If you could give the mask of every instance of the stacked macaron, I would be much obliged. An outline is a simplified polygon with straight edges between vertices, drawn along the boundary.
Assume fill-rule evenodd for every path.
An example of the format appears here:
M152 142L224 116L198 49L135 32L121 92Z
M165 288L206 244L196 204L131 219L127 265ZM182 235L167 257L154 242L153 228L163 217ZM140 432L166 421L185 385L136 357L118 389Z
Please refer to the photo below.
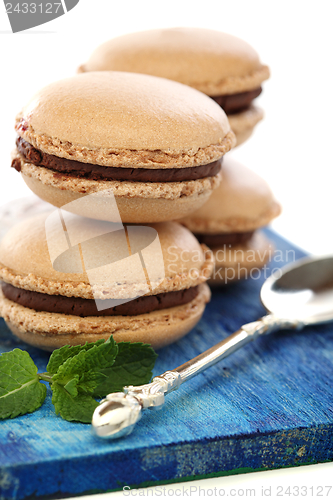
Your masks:
M260 229L280 214L281 209L280 205L275 199L270 188L264 180L245 166L228 156L224 161L222 175L223 179L219 187L214 192L205 205L181 221L184 225L194 233L200 242L204 243L212 249L215 259L215 268L209 284L215 285L226 284L238 280L257 276L257 271L264 267L272 256L273 246Z
M13 333L30 344L49 350L68 344L72 345L109 337L112 333L117 341L139 341L149 343L156 348L169 344L189 332L199 320L210 297L210 291L206 283L213 270L212 254L205 245L200 245L190 231L176 222L167 222L187 215L206 202L212 191L219 186L222 158L236 142L224 111L216 103L198 91L176 82L152 76L119 72L93 72L72 77L49 85L36 94L18 116L16 123L17 139L12 164L33 192L44 200L61 209L24 222L13 228L2 241L0 248L0 277L4 282L0 299L0 311Z
M58 207L87 196L88 205L80 204L83 216L105 220L113 220L113 200L108 196L111 192L116 200L122 222L150 223L177 219L191 212L206 201L214 188L218 187L222 156L236 143L226 116L219 106L200 92L175 82L151 76L117 72L98 72L79 75L49 85L37 93L17 117L16 129L17 133L16 151L12 166L21 172L24 180L36 195Z
M186 228L174 222L166 222L144 227L136 226L126 226L116 231L111 223L68 216L63 210L63 222L54 213L43 214L17 225L8 232L0 245L0 277L4 281L0 295L0 311L12 332L27 343L49 350L68 344L73 345L108 337L112 334L116 341L137 341L149 343L156 349L177 340L190 331L199 320L210 297L209 288L205 282L212 272L213 264L211 252L194 237ZM82 241L66 248L61 244L66 231L68 239ZM149 279L147 284L146 273L142 272L141 260L143 258ZM64 233L61 226L65 220L66 225ZM186 262L181 256L186 251ZM153 244L158 235L158 244Z
M262 64L256 51L246 42L228 34L213 30L196 28L174 28L153 30L129 34L109 40L94 51L88 61L79 68L79 72L102 71L122 71L148 74L166 78L188 85L208 95L218 103L227 113L231 127L236 135L238 145L248 139L254 127L263 117L263 111L251 103L261 92L261 83L269 77L269 68Z

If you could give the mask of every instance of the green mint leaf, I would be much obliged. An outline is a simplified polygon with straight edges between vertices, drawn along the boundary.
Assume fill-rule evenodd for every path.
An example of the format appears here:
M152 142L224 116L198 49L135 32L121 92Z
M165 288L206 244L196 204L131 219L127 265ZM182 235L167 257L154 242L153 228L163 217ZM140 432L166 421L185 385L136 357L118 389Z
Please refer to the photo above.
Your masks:
M93 412L99 404L90 395L84 394L78 394L75 398L61 385L55 382L51 386L53 394L52 397L52 402L55 408L56 414L60 414L63 419L70 421L75 421L85 423L91 423Z
M4 353L0 356L0 419L13 418L34 411L41 406L46 396L46 386L39 382L39 378L37 374L37 368L28 353L15 348L12 352Z
M97 345L103 344L105 342L104 338L92 343L87 342L83 345L71 346L67 345L60 348L56 350L51 354L47 367L47 372L52 373L56 373L61 365L68 359L73 357L82 351L86 351Z
M78 391L81 392L92 393L95 388L104 380L105 376L101 371L112 366L118 351L116 343L111 336L107 341L93 346L87 350L82 350L74 356L67 359L59 368L57 372L53 377L53 381L64 386L77 374L79 377L77 387Z
M110 393L121 391L125 385L141 385L149 382L152 377L152 372L157 356L153 349L148 344L138 343L121 342L117 344L118 348L118 354L112 367L102 370L102 372L106 377L104 381L97 386L93 393L94 397L103 397Z

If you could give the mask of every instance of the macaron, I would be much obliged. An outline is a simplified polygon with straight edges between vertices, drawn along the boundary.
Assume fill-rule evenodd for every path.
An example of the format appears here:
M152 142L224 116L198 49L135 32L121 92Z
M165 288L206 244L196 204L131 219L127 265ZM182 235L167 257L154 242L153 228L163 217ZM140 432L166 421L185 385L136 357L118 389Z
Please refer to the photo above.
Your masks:
M213 194L205 205L189 216L179 221L193 232L197 238L211 248L215 259L215 268L209 283L215 285L227 284L241 279L256 278L259 270L265 266L272 257L274 249L273 245L260 229L280 214L281 208L266 181L229 155L225 160L221 175L223 179L219 187Z
M10 229L0 244L0 313L13 333L28 344L50 351L65 345L75 345L107 338L112 334L116 341L142 342L151 344L156 349L176 341L188 333L199 321L210 298L210 291L206 282L214 268L212 254L205 245L200 245L191 232L177 222L164 222L146 226L120 225L78 217L63 211L55 211L30 218Z
M257 52L246 42L232 35L213 30L197 28L172 28L170 29L158 29L124 35L110 40L98 47L92 54L88 61L79 68L79 72L102 71L113 70L148 74L171 79L192 87L206 94L216 101L227 113L231 127L237 138L237 146L245 141L251 134L255 126L263 117L263 111L252 103L261 92L262 82L269 78L269 68L261 63Z
M21 173L24 180L31 190L41 198L57 207L61 207L84 197L88 204L80 203L80 215L102 220L115 221L120 217L123 222L150 223L172 220L186 215L205 202L218 184L222 157L235 143L235 138L224 112L219 106L202 93L176 82L151 76L120 72L97 72L78 75L51 84L39 91L22 110L16 121L17 140L12 166ZM114 198L119 208L115 217Z

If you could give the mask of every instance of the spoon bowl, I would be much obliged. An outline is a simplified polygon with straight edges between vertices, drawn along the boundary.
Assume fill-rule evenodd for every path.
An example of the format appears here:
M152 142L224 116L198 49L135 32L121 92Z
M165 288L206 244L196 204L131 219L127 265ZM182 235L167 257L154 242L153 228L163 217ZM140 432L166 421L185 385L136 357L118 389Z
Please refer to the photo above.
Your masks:
M311 257L306 257L275 271L265 282L261 289L260 298L265 308L272 314L280 318L289 319L296 319L306 325L328 322L333 320L333 256L329 256L315 259Z
M139 402L136 398L127 395L123 393L114 393L106 397L99 405L96 409L93 415L92 424L95 435L101 438L109 437L115 435L118 437L124 437L130 433L134 425L141 418L141 406Z

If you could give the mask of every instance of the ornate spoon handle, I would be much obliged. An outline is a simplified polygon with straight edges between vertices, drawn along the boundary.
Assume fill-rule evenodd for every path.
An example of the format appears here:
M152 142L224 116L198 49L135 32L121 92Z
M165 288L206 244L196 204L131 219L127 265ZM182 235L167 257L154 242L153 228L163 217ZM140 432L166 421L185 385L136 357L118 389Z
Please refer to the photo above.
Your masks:
M279 329L290 328L302 328L302 324L295 320L281 320L272 315L267 315L257 321L244 325L236 332L198 356L171 371L167 371L161 375L154 378L151 383L140 386L132 386L124 387L123 392L110 394L104 399L94 413L92 423L95 434L100 437L111 438L117 438L129 434L141 416L141 410L147 408L156 409L161 407L165 401L165 395L179 388L181 384L215 364L259 336Z

